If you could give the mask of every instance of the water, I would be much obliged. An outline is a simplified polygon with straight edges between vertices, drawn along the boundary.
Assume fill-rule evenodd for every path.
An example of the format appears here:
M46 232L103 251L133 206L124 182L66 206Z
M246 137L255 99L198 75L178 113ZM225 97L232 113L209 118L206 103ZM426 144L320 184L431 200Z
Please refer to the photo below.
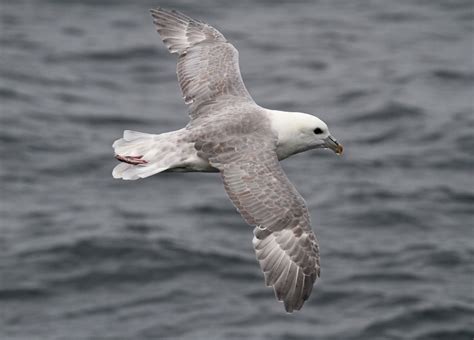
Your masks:
M165 174L134 182L113 181L110 173L115 163L110 145L126 129L155 133L178 129L186 124L187 117L175 76L175 58L167 53L154 29L148 9L159 4L151 1L1 1L0 104L1 124L0 339L471 339L474 334L473 253L473 99L474 71L472 59L474 15L472 1L300 1L284 3L269 1L218 2L166 1L160 5L178 9L216 25L240 51L243 78L256 101L265 107L315 113L327 122L336 138L344 143L346 153L341 159L326 151L311 151L282 162L287 174L308 202L321 247L322 275L303 311L288 315L264 283L251 246L252 232L228 201L217 174Z

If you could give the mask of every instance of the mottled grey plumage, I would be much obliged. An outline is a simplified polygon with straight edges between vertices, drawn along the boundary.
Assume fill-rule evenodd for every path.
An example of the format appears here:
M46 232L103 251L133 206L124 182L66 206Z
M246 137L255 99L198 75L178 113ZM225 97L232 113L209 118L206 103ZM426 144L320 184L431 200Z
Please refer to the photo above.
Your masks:
M320 272L318 242L311 229L309 213L304 200L288 179L278 161L292 154L316 147L304 143L300 145L277 132L272 124L277 124L282 134L287 134L285 127L299 121L302 125L315 123L325 129L325 124L317 118L303 114L295 114L294 120L291 115L282 122L281 118L270 119L272 112L257 105L246 90L240 74L237 51L215 28L174 11L170 11L159 8L151 11L157 30L170 52L178 55L177 75L185 101L189 106L191 119L186 128L168 134L156 135L128 132L113 145L120 160L127 160L114 170L114 177L128 179L143 178L162 171L220 171L228 195L247 223L255 226L253 243L267 286L273 286L278 299L283 301L288 312L299 310L310 295L313 285ZM174 151L164 163L160 157L164 147L169 148L170 143L179 144L178 151ZM303 132L297 124L289 131L299 137ZM308 137L311 141L313 132L310 128Z
M319 275L319 247L315 236L311 229L309 213L304 200L296 190L283 172L276 154L276 142L264 121L254 121L253 117L259 115L239 113L244 118L241 124L217 134L216 138L203 139L195 145L197 150L204 153L209 159L210 164L220 170L228 196L248 223L255 226L253 244L264 275L266 285L274 287L276 297L284 302L287 311L299 310L310 295L314 282Z
M151 11L157 30L171 53L178 54L177 73L179 83L186 104L190 105L190 114L192 118L199 113L200 106L219 97L226 96L234 96L245 98L252 103L253 101L245 86L241 77L238 60L238 52L233 45L227 42L223 35L212 27L202 22L193 19L177 11L168 11L160 8Z
M174 11L168 11L160 8L151 11L158 32L171 53L178 54L177 76L185 101L190 107L191 120L187 128L193 132L187 136L193 141L200 157L208 159L210 164L221 172L226 192L248 224L255 225L253 244L268 286L273 286L278 299L283 300L287 311L299 310L310 295L314 282L319 275L319 250L316 238L311 229L309 214L305 202L283 172L276 153L276 138L270 127L270 123L260 107L254 103L243 83L239 68L237 51L215 28Z

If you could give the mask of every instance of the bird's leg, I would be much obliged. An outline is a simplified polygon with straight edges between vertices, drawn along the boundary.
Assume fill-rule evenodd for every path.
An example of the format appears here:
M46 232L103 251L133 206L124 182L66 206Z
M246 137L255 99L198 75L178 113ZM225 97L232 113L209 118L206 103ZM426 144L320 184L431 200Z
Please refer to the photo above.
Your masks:
M126 163L134 165L146 164L148 163L146 160L142 159L143 155L137 156L127 156L115 155L115 158L120 161Z

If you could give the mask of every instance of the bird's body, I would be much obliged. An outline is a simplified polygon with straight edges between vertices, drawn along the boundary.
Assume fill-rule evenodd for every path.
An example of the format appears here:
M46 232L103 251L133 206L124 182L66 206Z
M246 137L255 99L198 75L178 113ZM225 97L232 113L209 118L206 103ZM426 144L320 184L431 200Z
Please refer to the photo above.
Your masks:
M178 130L158 135L148 134L131 131L126 131L123 138L117 141L114 146L117 155L127 155L133 150L134 154L140 154L148 161L140 167L133 167L133 163L128 165L123 164L114 171L114 178L135 179L146 177L152 175L145 171L151 167L158 172L218 172L219 170L213 167L206 158L199 153L194 146L196 142L203 141L210 136L218 139L224 137L219 134L223 134L227 137L233 134L237 134L241 136L254 132L267 133L275 138L275 150L278 160L283 160L292 155L308 150L308 145L292 137L296 134L299 127L298 122L315 117L302 113L281 111L264 109L254 104L253 107L243 107L238 115L235 110L220 112L221 121L215 116L208 116L189 124L185 128ZM144 144L144 149L140 149L140 144Z
M114 168L113 177L131 180L147 177L160 172L220 172L229 197L246 221L255 227L253 244L265 278L266 284L274 288L277 298L284 301L286 311L299 310L310 294L314 283L320 272L318 243L311 229L309 214L305 202L284 174L279 161L297 153L316 148L331 148L337 153L342 153L342 146L330 135L326 124L318 118L304 113L269 110L256 104L244 86L239 70L237 50L213 27L190 18L178 12L156 9L152 13L157 29L170 52L178 55L177 72L185 103L189 105L191 120L185 128L179 130L157 135L125 130L123 138L116 141L113 145L117 159L122 162Z

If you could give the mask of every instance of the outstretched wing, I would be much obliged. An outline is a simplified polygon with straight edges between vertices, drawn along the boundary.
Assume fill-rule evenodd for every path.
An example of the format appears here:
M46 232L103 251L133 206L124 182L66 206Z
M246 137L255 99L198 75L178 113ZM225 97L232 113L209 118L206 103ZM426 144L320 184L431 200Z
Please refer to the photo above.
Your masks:
M238 58L238 52L232 44L228 43L222 34L214 28L207 24L193 19L177 11L158 8L151 11L157 30L170 52L178 55L177 74L185 103L189 105L191 110L190 114L192 118L199 114L201 107L207 103L226 97L240 97L248 101L253 101L244 84L240 72Z
M299 310L312 291L313 285L320 272L319 257L319 247L315 236L311 229L309 213L304 200L286 176L277 158L274 142L262 135L252 134L243 137L231 138L226 141L214 144L210 142L196 144L196 148L207 155L211 164L220 170L228 195L248 224L255 225L253 243L257 258L264 273L266 286L273 286L277 298L284 301L286 311Z

